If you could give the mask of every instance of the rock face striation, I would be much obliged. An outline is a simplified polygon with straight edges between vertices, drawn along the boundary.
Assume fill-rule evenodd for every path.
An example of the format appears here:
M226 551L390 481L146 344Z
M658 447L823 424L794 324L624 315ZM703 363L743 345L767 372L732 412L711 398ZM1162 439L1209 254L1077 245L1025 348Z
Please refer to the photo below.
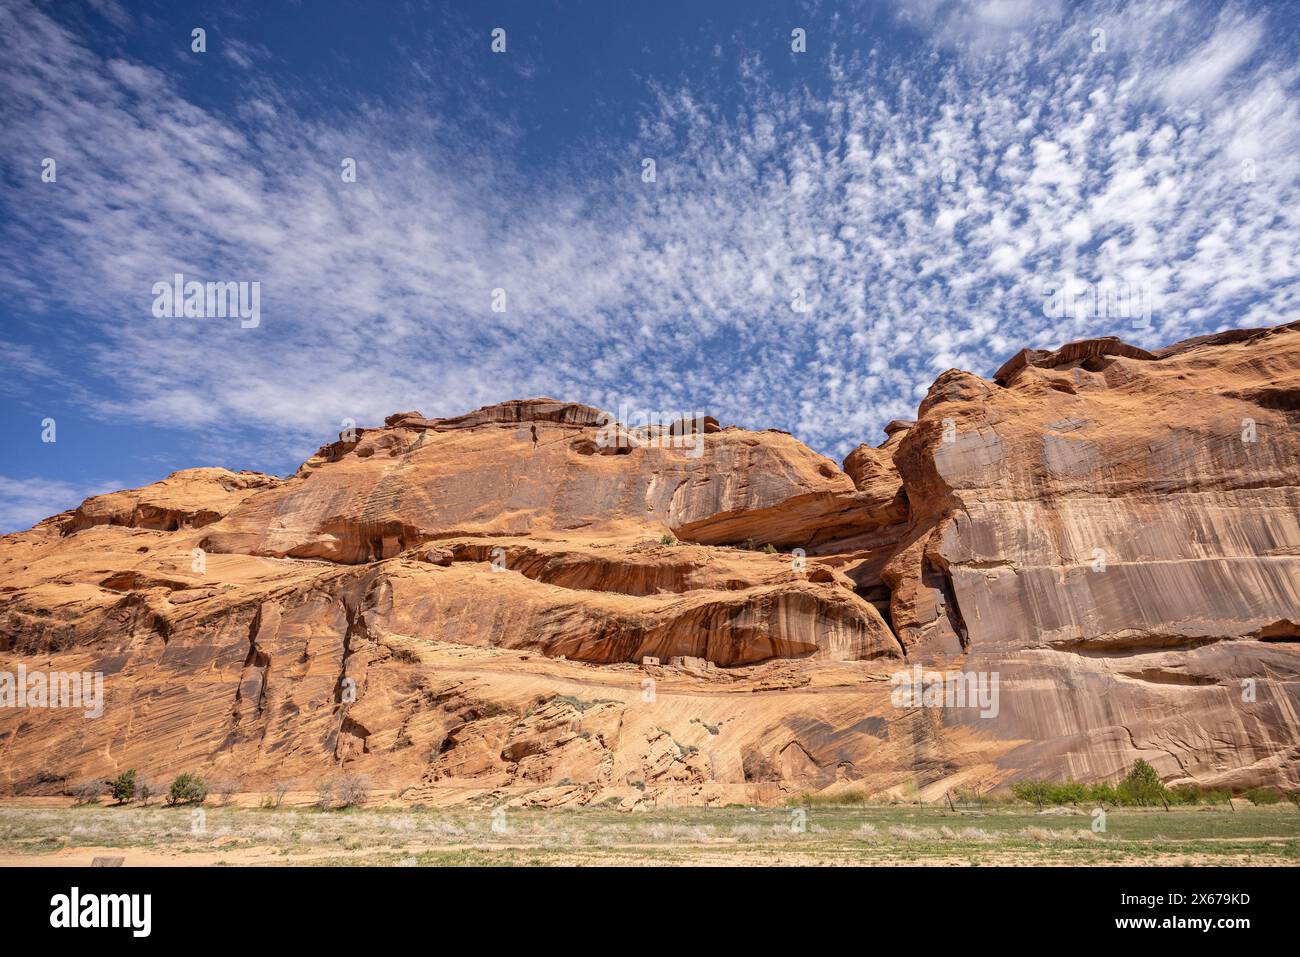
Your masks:
M783 432L723 428L710 417L632 429L589 407L547 399L506 402L444 420L405 411L323 447L287 479L215 468L186 470L142 489L107 494L0 541L0 795L48 795L131 768L153 781L186 771L239 780L249 792L289 780L301 789L346 770L411 801L446 804L484 797L515 804L777 801L808 791L987 790L1018 778L1117 779L1141 756L1169 781L1233 787L1300 785L1300 324L1206 336L1151 353L1108 338L1017 354L990 381L953 369L937 378L913 421L891 421L884 444L858 446L840 467ZM103 674L102 714L19 701L19 671L56 686L59 675Z

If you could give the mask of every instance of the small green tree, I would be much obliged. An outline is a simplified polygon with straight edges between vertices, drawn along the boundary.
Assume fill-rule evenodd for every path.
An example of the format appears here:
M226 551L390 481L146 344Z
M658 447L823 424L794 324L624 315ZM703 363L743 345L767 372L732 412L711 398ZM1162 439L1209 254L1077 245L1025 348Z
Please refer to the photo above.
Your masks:
M665 533L661 538L660 545L669 546L676 544L676 540L673 535Z
M201 777L188 773L181 773L171 783L168 793L168 803L174 806L185 804L201 804L207 796L207 785Z
M1108 783L1095 783L1087 787L1087 801L1102 805L1116 806L1129 803L1126 797L1114 786Z
M1040 808L1050 799L1052 787L1049 783L1041 781L1022 781L1013 783L1011 787L1012 792L1018 799L1028 802L1033 803Z
M1080 804L1087 800L1088 792L1087 785L1069 779L1051 787L1049 798L1051 804Z
M1170 789L1167 795L1169 802L1176 805L1196 805L1202 802L1203 796L1202 790L1199 786L1192 784L1183 784Z
M111 792L116 804L122 805L130 802L135 797L137 785L135 769L129 769L121 774L110 783Z
M1152 805L1161 803L1165 790L1158 774L1152 766L1143 759L1138 759L1123 782L1119 785L1119 790L1131 799L1133 803L1142 806Z

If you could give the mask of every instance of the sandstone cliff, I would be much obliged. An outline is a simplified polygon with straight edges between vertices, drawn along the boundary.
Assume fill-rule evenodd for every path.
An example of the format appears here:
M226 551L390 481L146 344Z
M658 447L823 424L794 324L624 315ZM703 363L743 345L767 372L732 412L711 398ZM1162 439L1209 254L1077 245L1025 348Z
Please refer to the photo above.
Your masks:
M1017 354L989 381L953 369L937 379L912 422L891 422L884 444L856 448L840 467L783 432L722 428L710 418L663 427L624 428L593 408L547 399L507 402L444 420L407 412L324 446L289 479L217 469L186 470L143 489L100 496L0 542L0 672L103 672L106 698L100 718L69 709L0 708L0 792L40 795L132 767L154 779L186 770L240 779L248 790L292 777L301 789L344 768L424 803L450 803L486 795L520 804L769 801L812 789L991 788L1018 776L1114 779L1141 756L1170 780L1232 786L1300 784L1300 324L1202 337L1151 354L1108 338ZM899 700L896 676L915 667L997 680L993 707Z

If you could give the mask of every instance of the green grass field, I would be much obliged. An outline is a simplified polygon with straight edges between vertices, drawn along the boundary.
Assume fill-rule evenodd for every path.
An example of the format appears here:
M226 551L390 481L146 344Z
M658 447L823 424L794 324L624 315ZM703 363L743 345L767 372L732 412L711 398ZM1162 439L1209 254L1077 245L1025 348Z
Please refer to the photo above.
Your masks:
M631 813L600 809L495 811L490 810L358 809L335 811L206 807L201 816L186 808L119 808L104 806L65 808L0 807L0 865L88 863L94 856L120 856L131 864L254 865L512 865L689 864L910 865L1051 864L1294 865L1300 861L1300 815L1293 806L1152 809L1122 808L1107 811L1104 830L1094 830L1090 809L1037 810L1016 805L958 811L907 806L747 808L679 808Z

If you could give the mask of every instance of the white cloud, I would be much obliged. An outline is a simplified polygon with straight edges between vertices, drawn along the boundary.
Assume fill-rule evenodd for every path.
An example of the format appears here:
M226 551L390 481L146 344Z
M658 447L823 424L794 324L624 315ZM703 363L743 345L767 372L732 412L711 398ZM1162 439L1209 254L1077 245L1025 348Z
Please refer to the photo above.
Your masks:
M1248 21L1233 24L1221 23L1210 38L1169 69L1162 85L1162 94L1173 103L1196 102L1215 92L1257 49L1262 39L1263 30L1259 23Z
M901 0L897 5L899 20L927 29L940 43L986 52L1010 41L1041 24L1055 22L1061 17L1064 7L1063 0Z
M114 482L83 486L61 481L53 481L40 478L18 479L0 476L0 534L29 528L42 519L76 507L87 497L117 490L121 486Z
M741 90L655 88L635 141L602 142L560 169L538 170L515 159L520 139L499 117L463 129L443 121L437 103L304 116L289 93L261 83L231 116L201 109L155 66L105 57L27 5L0 7L3 161L16 170L32 168L32 148L60 157L59 185L23 182L1 228L0 290L62 323L68 311L90 317L71 329L77 359L118 386L92 403L97 414L202 430L218 441L261 442L278 435L285 456L325 439L348 417L365 425L398 408L450 415L489 402L544 393L606 406L699 409L752 427L783 426L823 451L842 454L894 417L910 417L938 367L957 362L987 374L1015 348L1114 333L1153 346L1215 326L1294 319L1298 292L1300 118L1287 64L1216 53L1219 78L1173 106L1159 95L1202 39L1189 5L1165 2L1158 24L1112 6L1033 13L1026 4L932 5L927 22L948 31L967 21L999 35L998 58L945 57L922 96L909 58L832 56L818 85L771 83L757 60L748 61ZM1095 283L1141 278L1160 285L1162 308L1148 331L1097 320L1053 321L1041 313L1040 285L1069 272ZM149 313L152 284L179 271L192 278L261 281L262 326L248 331L226 320L156 320ZM1106 54L1091 53L1091 29L1102 22L1113 39ZM642 183L640 159L656 157L658 182ZM342 158L357 159L358 182L341 181ZM1237 52L1256 22L1236 15ZM507 289L507 313L489 310L495 287ZM800 288L813 307L803 314L789 307ZM1258 180L1243 182L1241 160L1252 160Z

